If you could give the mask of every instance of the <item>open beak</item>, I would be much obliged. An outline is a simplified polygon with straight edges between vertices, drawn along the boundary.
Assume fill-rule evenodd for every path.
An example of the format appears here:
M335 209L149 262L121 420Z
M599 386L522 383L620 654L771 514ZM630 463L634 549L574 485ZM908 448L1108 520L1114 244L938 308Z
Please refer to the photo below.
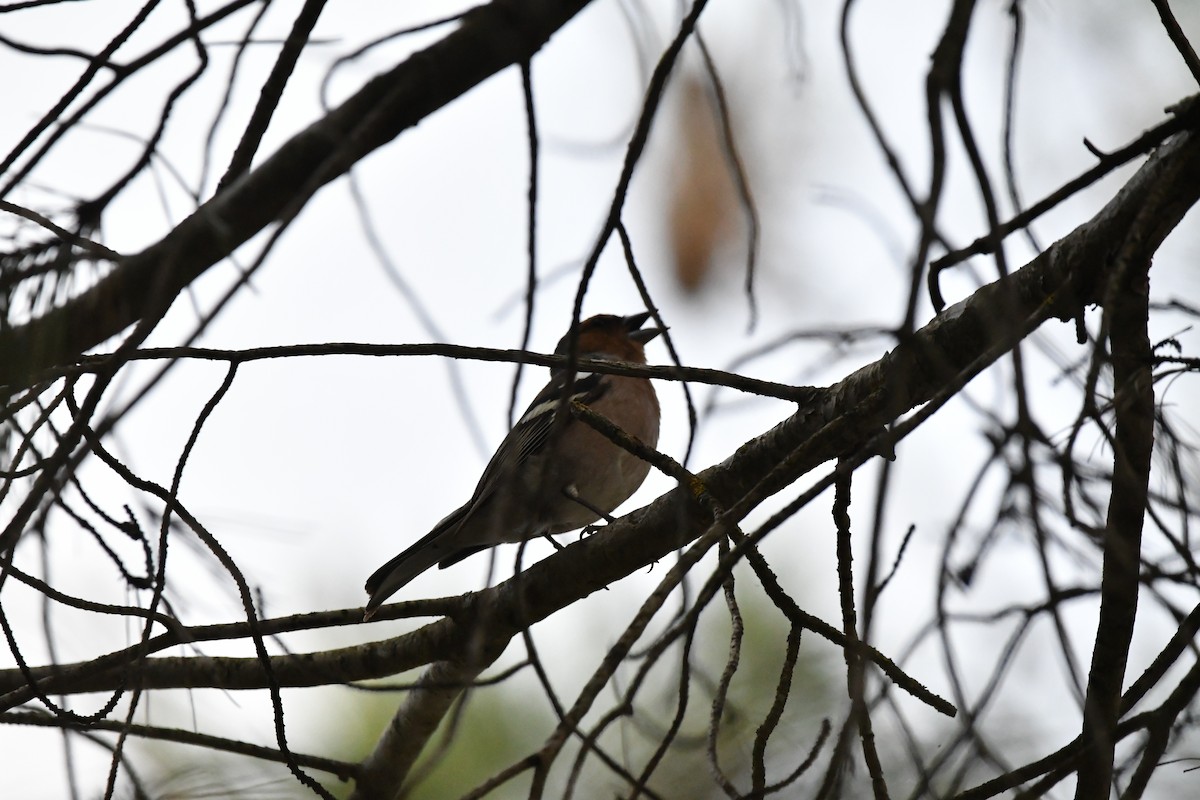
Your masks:
M664 331L658 327L644 328L640 327L653 316L649 311L627 316L623 318L624 325L629 333L629 337L635 341L644 344L650 341Z

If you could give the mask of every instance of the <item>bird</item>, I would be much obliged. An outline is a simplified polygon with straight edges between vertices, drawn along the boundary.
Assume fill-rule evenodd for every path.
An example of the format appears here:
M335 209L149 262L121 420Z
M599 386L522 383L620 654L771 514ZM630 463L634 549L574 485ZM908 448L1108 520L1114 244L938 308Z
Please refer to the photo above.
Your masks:
M652 449L658 444L661 408L649 379L577 371L568 387L569 368L552 368L550 380L504 438L487 465L470 499L435 525L431 531L375 571L364 584L369 597L363 619L368 622L383 602L432 566L447 567L475 553L497 545L577 530L605 518L641 486L651 465L574 417L558 418L563 398L579 401ZM578 324L576 352L580 358L646 363L644 346L663 331L656 327L642 327L653 314L646 312L625 316L600 314ZM571 339L570 331L559 342L554 353L567 355Z

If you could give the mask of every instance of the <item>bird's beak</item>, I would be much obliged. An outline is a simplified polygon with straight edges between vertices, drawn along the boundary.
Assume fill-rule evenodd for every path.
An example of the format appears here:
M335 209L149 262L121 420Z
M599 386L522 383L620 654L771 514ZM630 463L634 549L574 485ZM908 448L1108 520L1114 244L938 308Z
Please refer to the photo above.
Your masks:
M624 325L628 332L629 338L640 343L644 344L650 341L663 332L663 329L655 327L643 329L640 327L653 316L650 311L637 314L624 317L623 320Z

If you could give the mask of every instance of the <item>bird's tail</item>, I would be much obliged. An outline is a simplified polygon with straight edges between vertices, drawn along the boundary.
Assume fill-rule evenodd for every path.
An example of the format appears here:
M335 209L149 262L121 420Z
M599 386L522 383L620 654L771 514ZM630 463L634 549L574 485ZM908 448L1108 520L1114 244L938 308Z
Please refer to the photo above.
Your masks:
M468 511L469 503L452 513L436 525L433 530L379 568L366 580L365 589L370 596L365 608L364 621L369 621L382 603L413 579L439 562L455 555L458 550L451 542L454 532Z

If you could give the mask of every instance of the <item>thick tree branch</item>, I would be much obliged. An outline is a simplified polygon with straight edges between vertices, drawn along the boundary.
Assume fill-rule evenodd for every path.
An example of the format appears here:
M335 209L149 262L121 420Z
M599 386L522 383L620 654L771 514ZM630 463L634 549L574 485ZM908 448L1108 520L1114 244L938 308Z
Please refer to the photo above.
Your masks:
M194 279L272 223L295 213L318 189L343 174L364 157L503 68L530 60L552 35L586 5L589 0L496 0L467 13L457 31L369 82L343 104L289 140L257 168L212 198L157 243L120 261L114 270L88 291L21 327L0 331L0 387L16 388L27 385L36 372L72 362L82 353L168 305Z
M1105 800L1110 796L1117 725L1120 715L1121 694L1137 610L1142 529L1148 502L1150 465L1154 442L1154 396L1151 345L1148 332L1150 251L1142 248L1137 226L1131 231L1106 292L1105 322L1108 329L1115 391L1114 405L1116 428L1112 485L1105 532L1100 610L1084 708L1082 739L1086 746L1076 788L1076 800Z
M391 720L371 754L359 766L356 788L350 800L372 800L391 796L395 787L400 786L425 746L462 692L462 688L473 683L484 667L500 656L507 642L489 638L485 650L477 651L468 647L470 660L466 662L446 661L437 662L424 672L416 686Z

